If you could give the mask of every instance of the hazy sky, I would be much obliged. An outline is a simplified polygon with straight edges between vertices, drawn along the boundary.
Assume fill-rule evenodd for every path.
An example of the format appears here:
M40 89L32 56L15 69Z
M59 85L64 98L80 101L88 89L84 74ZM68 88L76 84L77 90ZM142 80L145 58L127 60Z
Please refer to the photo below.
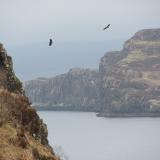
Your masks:
M14 59L16 53L26 56L37 54L33 52L39 44L47 44L50 37L53 37L55 41L55 45L61 43L70 44L70 49L63 51L66 55L70 56L68 52L71 52L73 46L73 51L79 58L81 54L83 55L87 52L86 56L88 67L98 65L98 60L96 65L95 59L93 62L91 57L92 53L87 53L91 50L87 46L83 54L79 51L76 52L77 48L74 48L73 42L82 43L95 43L103 43L104 52L108 51L110 49L114 48L114 44L108 46L106 45L116 42L115 47L120 45L137 31L146 28L159 28L160 24L160 0L0 0L0 19L1 23L0 28L0 42L4 43ZM16 70L20 70L18 65L21 65L21 71L17 71L22 78L26 79L42 75L47 75L49 76L47 68L43 73L39 72L42 69L35 70L34 76L25 75L23 71L23 63L24 59L15 60L15 64ZM62 67L61 71L55 72L53 70L57 70L56 66L49 68L51 69L50 74L57 74L66 71L70 66L65 63L65 68ZM110 23L112 27L104 33L101 28ZM77 66L73 65L73 67L81 67L81 62L76 59L72 59ZM32 45L33 50L31 49L29 54L25 52L27 45ZM99 53L103 50L97 50L96 58L99 58L105 53ZM38 58L43 58L44 53L40 53ZM57 50L53 49L54 57L57 53ZM51 54L47 54L47 48L45 55L49 57ZM21 53L19 53L18 47L21 47ZM54 63L58 64L57 59ZM30 66L35 65L31 63ZM94 50L94 45L92 50ZM90 44L89 47L92 47Z
M0 0L0 13L1 25L0 30L1 40L9 44L22 43L36 42L41 42L50 36L55 37L57 41L80 40L101 40L108 36L112 39L120 39L129 32L131 33L143 28L160 27L160 1L158 0ZM101 30L107 23L112 23L112 27L108 34L104 36Z

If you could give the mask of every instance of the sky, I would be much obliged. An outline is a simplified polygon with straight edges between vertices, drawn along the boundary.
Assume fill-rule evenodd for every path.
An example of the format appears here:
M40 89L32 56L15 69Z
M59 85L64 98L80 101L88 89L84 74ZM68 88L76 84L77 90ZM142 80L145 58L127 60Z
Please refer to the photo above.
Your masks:
M0 18L1 22L0 29L0 42L3 43L8 52L12 57L14 61L14 67L18 76L23 80L26 80L44 76L51 77L55 75L67 72L70 68L77 67L98 68L99 59L107 52L111 50L120 50L127 39L134 35L134 33L142 29L155 28L160 28L160 0L81 0L6 0L0 0ZM54 42L53 46L49 48L48 45L49 38L53 38ZM107 24L111 24L111 27L105 31L101 31Z

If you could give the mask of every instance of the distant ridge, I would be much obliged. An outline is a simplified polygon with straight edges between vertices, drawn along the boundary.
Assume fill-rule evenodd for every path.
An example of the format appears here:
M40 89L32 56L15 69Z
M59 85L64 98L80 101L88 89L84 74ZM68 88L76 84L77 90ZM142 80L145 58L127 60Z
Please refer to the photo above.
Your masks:
M99 66L99 71L95 71L82 69L71 69L68 73L54 77L43 82L36 80L26 82L25 87L26 92L32 102L39 104L39 109L60 110L71 110L94 111L98 112L100 116L145 116L159 116L160 110L160 37L160 28L156 29L146 29L139 31L130 39L126 41L121 51L116 51L107 53L101 58Z

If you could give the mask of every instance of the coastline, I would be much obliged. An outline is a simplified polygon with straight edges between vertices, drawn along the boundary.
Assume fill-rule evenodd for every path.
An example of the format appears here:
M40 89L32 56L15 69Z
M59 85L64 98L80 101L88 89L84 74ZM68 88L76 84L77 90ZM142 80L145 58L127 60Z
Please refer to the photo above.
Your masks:
M142 118L145 117L156 117L154 118L158 117L156 118L160 117L160 113L97 113L96 116L99 117L103 117L118 118L127 118L142 117Z
M99 112L99 110L95 107L91 106L93 107L89 106L77 106L79 107L71 106L60 106L62 107L58 106L53 106L55 107L51 106L53 107L47 106L43 107L45 106L31 106L34 108L38 111L73 111L77 112L75 111L84 112Z
M97 117L101 117L116 118L126 118L143 117L160 117L160 113L155 113L151 112L145 113L100 113L96 107L84 107L78 106L80 107L70 106L61 107L57 106L53 107L47 106L43 107L45 106L36 106L32 107L34 108L38 111L64 111L68 112L66 111L79 112L95 112Z

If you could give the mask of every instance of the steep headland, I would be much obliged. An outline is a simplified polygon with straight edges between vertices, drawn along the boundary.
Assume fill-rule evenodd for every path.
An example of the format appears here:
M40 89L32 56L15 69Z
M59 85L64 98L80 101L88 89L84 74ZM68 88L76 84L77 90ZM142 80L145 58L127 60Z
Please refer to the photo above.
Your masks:
M160 115L160 53L160 29L146 29L138 32L130 39L124 44L123 51L106 53L101 59L99 67L100 77L101 81L100 90L100 94L101 110L100 115L104 116L109 115L117 116L122 114L122 116L128 115L132 116L137 115L143 116L152 115Z
M42 109L67 110L71 110L92 111L97 111L97 106L99 95L99 75L98 70L83 69L75 68L70 70L68 73L64 74L51 78L40 78L26 82L25 85L25 90L29 98L35 105L39 106L38 109Z
M48 145L47 134L48 134L46 125L43 122L39 117L35 110L31 106L29 102L27 97L26 97L22 88L22 85L18 78L15 76L12 65L12 59L7 53L2 44L0 44L0 160L58 160L49 144Z
M160 29L145 29L147 30L142 30L136 33L132 38L125 42L123 49L120 51L111 52L107 53L101 58L99 66L99 72L90 70L73 69L66 74L47 79L39 79L26 82L25 89L28 96L33 103L41 104L42 108L48 109L47 107L55 106L62 109L66 106L65 110L84 110L97 111L99 116L160 116Z

